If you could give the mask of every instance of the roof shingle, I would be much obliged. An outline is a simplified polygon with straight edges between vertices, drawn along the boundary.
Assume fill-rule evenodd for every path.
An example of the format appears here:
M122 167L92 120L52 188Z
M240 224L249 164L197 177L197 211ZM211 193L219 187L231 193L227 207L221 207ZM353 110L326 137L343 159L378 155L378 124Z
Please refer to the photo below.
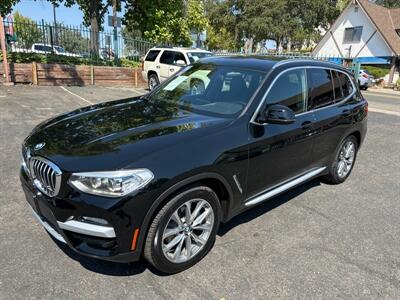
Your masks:
M362 7L375 25L389 46L396 55L400 57L400 36L397 34L396 29L400 29L400 9L389 9L382 6L377 5L367 0L356 0Z

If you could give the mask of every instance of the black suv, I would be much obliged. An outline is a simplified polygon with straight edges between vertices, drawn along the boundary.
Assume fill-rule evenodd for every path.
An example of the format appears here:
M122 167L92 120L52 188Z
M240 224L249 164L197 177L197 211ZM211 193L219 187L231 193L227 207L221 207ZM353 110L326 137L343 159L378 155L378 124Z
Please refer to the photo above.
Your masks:
M179 272L193 265L206 255L213 245L220 222L226 222L239 213L311 179L320 176L331 183L343 183L350 174L367 129L367 103L360 93L353 75L339 65L313 60L278 60L250 57L210 57L186 67L147 95L90 106L58 116L37 126L23 143L22 186L34 214L52 236L82 254L111 261L128 262L138 260L142 255L159 270L169 273Z

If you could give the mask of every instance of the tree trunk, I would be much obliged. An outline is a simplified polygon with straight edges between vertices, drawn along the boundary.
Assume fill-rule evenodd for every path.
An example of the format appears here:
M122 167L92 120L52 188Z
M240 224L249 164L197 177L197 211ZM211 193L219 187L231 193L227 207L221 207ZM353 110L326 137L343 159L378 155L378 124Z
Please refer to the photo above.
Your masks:
M90 22L91 26L90 41L91 52L92 56L99 56L99 25L97 17L94 15L93 17L92 15Z

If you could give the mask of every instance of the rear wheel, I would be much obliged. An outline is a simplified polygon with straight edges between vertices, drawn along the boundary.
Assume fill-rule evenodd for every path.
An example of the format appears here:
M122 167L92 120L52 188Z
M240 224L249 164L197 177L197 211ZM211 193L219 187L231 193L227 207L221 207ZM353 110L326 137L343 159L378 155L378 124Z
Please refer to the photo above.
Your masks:
M176 273L184 270L192 266L202 259L209 251L212 248L219 225L219 201L217 196L210 188L203 186L196 186L183 191L171 199L159 212L154 219L150 227L146 240L144 252L145 257L154 267L163 272L168 273Z
M155 74L150 74L148 80L148 86L150 91L151 91L156 87L159 85L159 80L157 75Z
M358 149L358 145L356 137L352 135L344 139L339 148L331 165L329 174L323 178L328 182L334 184L338 184L344 182L349 176L353 168L356 158Z

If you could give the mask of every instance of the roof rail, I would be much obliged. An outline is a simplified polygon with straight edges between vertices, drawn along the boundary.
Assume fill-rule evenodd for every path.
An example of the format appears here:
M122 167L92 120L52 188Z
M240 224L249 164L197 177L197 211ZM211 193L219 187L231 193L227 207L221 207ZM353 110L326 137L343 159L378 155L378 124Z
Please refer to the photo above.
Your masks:
M300 59L292 58L283 60L276 63L272 68L273 69L274 69L285 64L295 62L305 62L318 61L333 65L337 67L341 67L345 68L342 65L328 61L324 60L321 60L317 57L311 57L307 59Z

